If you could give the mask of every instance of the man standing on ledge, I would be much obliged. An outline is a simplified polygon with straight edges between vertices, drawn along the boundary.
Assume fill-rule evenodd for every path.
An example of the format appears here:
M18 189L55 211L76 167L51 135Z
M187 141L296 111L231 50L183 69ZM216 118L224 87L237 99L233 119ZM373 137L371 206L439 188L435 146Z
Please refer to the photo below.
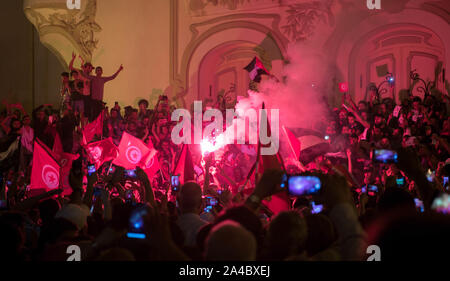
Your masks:
M82 75L91 81L91 91L92 107L91 105L92 114L88 115L95 119L99 115L103 108L103 104L104 84L109 81L115 79L119 73L123 70L122 64L119 69L112 76L106 77L102 77L103 71L102 67L98 66L95 70L96 76L88 75L82 72Z

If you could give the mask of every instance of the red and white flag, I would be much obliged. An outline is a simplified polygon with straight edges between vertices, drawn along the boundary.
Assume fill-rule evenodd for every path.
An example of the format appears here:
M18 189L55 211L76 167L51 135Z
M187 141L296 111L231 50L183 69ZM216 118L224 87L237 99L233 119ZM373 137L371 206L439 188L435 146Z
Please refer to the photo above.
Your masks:
M112 162L114 165L121 166L126 169L134 169L138 166L143 167L142 160L146 158L150 152L150 148L141 140L125 132L124 132L121 139L118 149L119 149L119 154L117 158Z
M31 189L36 191L37 190L41 190L43 193L49 190L58 188L60 185L60 166L54 157L52 156L50 151L42 145L40 141L35 141L34 146L33 158L31 178Z
M78 158L79 156L78 154L76 155L68 153L61 153L59 163L61 168L60 170L61 182L63 190L62 195L62 196L69 195L72 193L72 189L69 183L69 176L72 166L72 162Z
M114 159L118 156L119 150L113 142L111 137L97 142L89 143L85 148L91 163L94 163L97 170L103 163Z
M103 131L103 120L104 112L102 111L96 119L92 122L88 124L84 127L82 131L83 135L83 139L84 145L88 143L97 135L101 136Z
M160 169L160 166L157 155L157 150L153 148L151 148L149 153L146 157L142 159L142 167L145 172L150 180L153 178Z
M174 170L172 174L175 175L179 175L179 179L181 184L183 184L188 181L193 180L195 180L195 172L191 154L189 148L188 144L183 144L182 150L179 157Z
M61 139L58 133L56 133L54 142L52 150L52 155L56 158L54 159L59 160L60 157L64 152Z

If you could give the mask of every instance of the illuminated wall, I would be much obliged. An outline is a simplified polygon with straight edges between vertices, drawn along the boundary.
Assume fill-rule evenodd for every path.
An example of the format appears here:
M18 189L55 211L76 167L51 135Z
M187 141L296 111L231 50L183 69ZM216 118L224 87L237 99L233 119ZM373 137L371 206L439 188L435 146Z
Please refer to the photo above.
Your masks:
M435 1L382 0L382 10L368 10L365 0L226 0L220 1L198 0L81 0L81 11L68 11L64 0L24 0L24 9L27 16L37 28L42 42L46 45L64 62L68 63L73 49L92 60L93 64L103 66L105 74L112 74L122 62L126 70L116 79L106 86L105 99L110 105L117 101L123 104L135 104L139 98L148 98L153 104L160 93L165 92L176 105L189 108L193 100L201 99L212 105L219 93L228 93L231 98L244 94L249 81L242 67L257 54L274 75L280 76L289 47L307 45L327 58L336 73L331 78L337 86L327 90L331 103L340 101L337 83L348 80L351 94L359 101L365 97L367 83L372 82L378 84L383 81L386 72L393 72L397 83L390 94L399 99L398 91L410 87L409 71L416 68L424 79L435 80L435 68L441 64L444 69L450 64L449 1ZM441 71L437 75L439 89L444 91L445 87Z

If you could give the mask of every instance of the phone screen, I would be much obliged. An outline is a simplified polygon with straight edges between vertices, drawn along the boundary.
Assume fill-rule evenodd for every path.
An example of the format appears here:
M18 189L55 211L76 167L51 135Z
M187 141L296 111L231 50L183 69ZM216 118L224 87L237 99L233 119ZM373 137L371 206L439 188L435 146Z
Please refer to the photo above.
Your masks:
M403 178L398 178L400 179L396 179L396 182L398 186L404 186L405 184L405 179Z
M128 178L133 179L137 178L136 171L137 170L125 170L124 173L125 173L125 177Z
M140 239L144 239L146 238L145 229L144 217L148 212L145 206L140 206L136 208L132 211L132 212L129 219L129 227L127 235L128 238Z
M383 149L376 149L373 154L373 158L375 162L386 163L397 163L398 161L398 155L395 151Z
M320 191L321 187L321 182L319 178L314 176L292 176L288 178L288 189L290 194L296 196L311 195L316 194Z
M172 176L171 177L171 182L172 190L174 191L178 191L179 189L180 184L179 180L179 176L178 175L174 175Z
M428 169L426 175L427 179L429 182L433 182L435 178L435 171L430 171L432 170Z
M88 174L89 176L96 172L96 170L95 165L88 165L87 170L88 168Z
M322 212L323 210L323 205L319 204L321 205L316 205L316 204L313 200L311 203L311 213L313 214L317 214Z
M415 198L414 197L415 205L416 207L419 212L424 212L424 206L423 201L419 200L421 199Z

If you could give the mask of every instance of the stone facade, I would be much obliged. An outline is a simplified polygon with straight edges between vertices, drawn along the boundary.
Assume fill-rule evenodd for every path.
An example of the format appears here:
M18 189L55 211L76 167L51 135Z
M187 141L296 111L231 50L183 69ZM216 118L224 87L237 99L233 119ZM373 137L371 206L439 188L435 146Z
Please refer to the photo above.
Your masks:
M105 90L105 100L111 105L116 101L125 104L136 103L139 98L147 98L154 104L159 94L165 92L176 105L189 108L194 100L200 99L209 104L214 104L219 95L227 97L227 101L231 106L238 95L245 95L249 84L247 73L242 68L257 54L275 76L282 76L283 64L288 62L288 49L308 46L324 56L334 69L334 77L329 78L336 85L326 90L331 102L338 102L338 82L349 81L349 92L358 101L365 98L367 85L371 82L379 85L385 78L386 72L392 72L396 80L395 87L384 90L384 95L399 99L399 91L411 88L414 93L420 95L419 85L411 85L410 72L416 69L422 79L436 82L437 90L446 91L446 85L442 70L450 64L450 2L445 0L438 1L414 0L381 0L381 10L368 10L365 0L107 0L81 0L81 10L67 10L66 0L24 0L24 12L37 29L42 42L66 65L70 61L72 51L79 53L94 64L103 66L105 74L113 73L122 62L125 70L118 79L108 84Z

